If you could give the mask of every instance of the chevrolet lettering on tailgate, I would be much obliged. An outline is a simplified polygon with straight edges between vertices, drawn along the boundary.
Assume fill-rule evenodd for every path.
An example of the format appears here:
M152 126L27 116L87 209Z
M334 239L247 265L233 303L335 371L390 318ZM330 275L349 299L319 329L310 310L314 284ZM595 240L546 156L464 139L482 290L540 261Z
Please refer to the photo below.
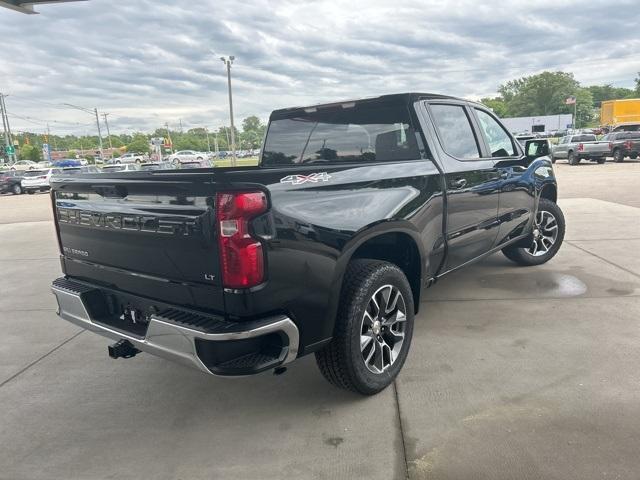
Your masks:
M98 212L66 208L57 208L57 220L61 223L93 228L113 230L136 231L140 232L190 236L200 232L201 226L197 220L172 217L164 217Z

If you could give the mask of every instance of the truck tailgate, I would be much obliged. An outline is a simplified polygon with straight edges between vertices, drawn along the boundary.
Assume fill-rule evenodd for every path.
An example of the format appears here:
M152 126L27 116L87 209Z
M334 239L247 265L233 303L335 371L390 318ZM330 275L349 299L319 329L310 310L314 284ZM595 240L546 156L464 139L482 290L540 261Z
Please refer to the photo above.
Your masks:
M63 268L66 274L81 280L180 305L188 305L216 311L224 311L215 224L213 173L146 173L138 173L82 175L71 178L58 178L54 180L52 197L62 253Z

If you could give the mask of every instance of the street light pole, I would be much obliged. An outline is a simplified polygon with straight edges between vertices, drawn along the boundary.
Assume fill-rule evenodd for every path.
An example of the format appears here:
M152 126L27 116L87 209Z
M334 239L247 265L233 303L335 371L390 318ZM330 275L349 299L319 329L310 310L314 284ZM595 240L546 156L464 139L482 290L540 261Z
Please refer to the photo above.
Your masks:
M226 64L227 71L228 85L229 107L230 113L231 135L232 166L236 167L236 160L235 137L234 127L233 104L232 98L231 75L231 66L235 58L234 56L229 56L228 58L224 57L220 57L221 61Z

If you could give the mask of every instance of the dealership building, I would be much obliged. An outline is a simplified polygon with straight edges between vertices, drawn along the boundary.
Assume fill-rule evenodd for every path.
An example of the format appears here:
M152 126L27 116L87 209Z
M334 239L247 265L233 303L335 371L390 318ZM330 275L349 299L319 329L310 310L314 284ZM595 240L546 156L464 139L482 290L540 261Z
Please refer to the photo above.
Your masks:
M517 133L535 133L548 132L554 130L562 130L572 127L572 114L559 114L557 115L523 117L503 118L501 119L510 132Z

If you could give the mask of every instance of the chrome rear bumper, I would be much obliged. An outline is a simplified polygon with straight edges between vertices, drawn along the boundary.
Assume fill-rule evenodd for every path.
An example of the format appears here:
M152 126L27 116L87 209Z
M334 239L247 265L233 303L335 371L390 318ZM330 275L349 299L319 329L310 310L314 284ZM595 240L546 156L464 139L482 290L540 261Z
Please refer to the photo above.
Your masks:
M151 315L146 333L143 338L95 321L89 313L91 309L85 303L82 295L94 290L89 286L64 279L57 279L52 286L52 291L58 302L58 316L83 328L115 340L128 340L135 348L197 369L209 374L216 374L203 361L198 353L197 340L220 342L250 339L276 333L285 335L289 343L282 348L279 356L274 358L275 363L259 371L289 363L298 356L299 334L297 327L289 317L282 315L261 320L258 325L253 321L251 329L231 329L218 333L210 333L169 322L159 316Z

